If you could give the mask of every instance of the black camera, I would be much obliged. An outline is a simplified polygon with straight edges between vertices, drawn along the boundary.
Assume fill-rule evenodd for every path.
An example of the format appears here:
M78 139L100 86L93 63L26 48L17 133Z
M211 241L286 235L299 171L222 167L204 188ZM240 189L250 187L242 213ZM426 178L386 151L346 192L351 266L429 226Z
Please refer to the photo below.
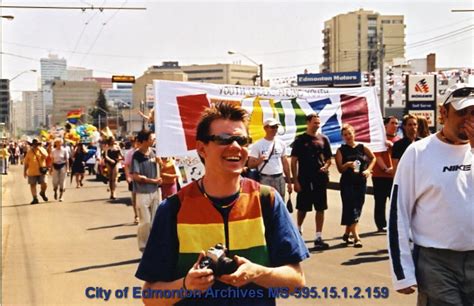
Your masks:
M208 268L212 270L215 276L219 276L227 274L231 274L236 271L238 267L236 262L232 258L227 257L227 249L223 245L219 243L212 247L207 250L206 256L202 258L199 264L199 268Z

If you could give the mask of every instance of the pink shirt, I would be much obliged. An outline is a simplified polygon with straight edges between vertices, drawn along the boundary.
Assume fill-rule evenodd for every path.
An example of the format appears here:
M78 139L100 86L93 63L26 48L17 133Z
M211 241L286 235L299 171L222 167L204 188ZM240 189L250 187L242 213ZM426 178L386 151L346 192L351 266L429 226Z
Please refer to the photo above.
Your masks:
M136 149L131 148L133 149L130 149L125 155L124 162L124 166L130 167L132 160L133 155L136 150Z

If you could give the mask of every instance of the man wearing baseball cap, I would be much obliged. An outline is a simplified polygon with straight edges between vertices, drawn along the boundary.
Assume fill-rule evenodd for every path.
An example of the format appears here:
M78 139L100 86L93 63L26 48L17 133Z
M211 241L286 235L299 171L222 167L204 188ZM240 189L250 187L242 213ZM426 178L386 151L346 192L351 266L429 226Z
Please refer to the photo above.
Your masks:
M286 146L284 142L276 136L280 124L275 118L269 118L264 121L264 128L265 134L264 138L253 144L250 150L248 165L251 168L257 168L261 175L260 183L274 187L279 192L283 199L285 198L285 184L287 184L287 189L290 194L292 192L292 188L289 163L287 159Z
M39 194L45 202L49 201L46 195L47 184L46 179L46 173L42 173L40 169L46 167L46 159L48 156L48 152L41 146L41 142L34 138L30 144L30 148L26 154L24 162L24 177L28 179L28 184L30 185L30 189L33 199L30 204L38 204L39 202L37 196L37 187L36 185L40 184L41 190Z
M459 84L447 91L440 109L440 118L445 125L439 132L410 145L401 159L394 181L389 226L389 247L392 275L394 286L397 291L404 294L411 294L418 288L418 305L474 305L474 299L474 175L473 171L474 139L474 86ZM410 237L414 244L414 249L410 249Z

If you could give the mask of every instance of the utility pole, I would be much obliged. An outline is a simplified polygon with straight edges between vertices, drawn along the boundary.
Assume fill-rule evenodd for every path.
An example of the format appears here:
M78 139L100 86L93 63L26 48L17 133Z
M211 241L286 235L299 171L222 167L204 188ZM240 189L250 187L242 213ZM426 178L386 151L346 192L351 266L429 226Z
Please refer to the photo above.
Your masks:
M379 83L380 89L380 105L381 113L384 118L385 114L384 95L384 64L385 50L385 46L383 43L383 34L381 29L380 28L379 37L379 46L378 51L379 61L380 81L380 85Z

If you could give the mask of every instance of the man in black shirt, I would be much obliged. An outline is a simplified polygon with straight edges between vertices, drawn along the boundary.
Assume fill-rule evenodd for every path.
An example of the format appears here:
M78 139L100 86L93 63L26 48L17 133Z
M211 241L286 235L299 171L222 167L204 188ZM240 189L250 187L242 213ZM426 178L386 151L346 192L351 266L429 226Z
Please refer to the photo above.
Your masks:
M323 242L322 236L322 232L324 220L324 212L327 208L327 186L329 181L328 170L331 163L332 152L331 151L329 139L325 136L317 132L321 123L319 116L315 113L310 113L306 118L307 128L305 133L297 136L293 144L291 155L291 168L294 185L294 189L297 193L297 223L300 233L302 233L302 225L307 212L312 211L313 205L316 211L315 221L316 225L316 237L314 242L315 248L322 249L326 249L329 245Z
M394 172L396 172L397 167L398 163L405 151L411 143L420 139L417 135L417 116L410 114L403 116L402 124L402 128L404 137L396 142L394 143L392 151L392 159Z

